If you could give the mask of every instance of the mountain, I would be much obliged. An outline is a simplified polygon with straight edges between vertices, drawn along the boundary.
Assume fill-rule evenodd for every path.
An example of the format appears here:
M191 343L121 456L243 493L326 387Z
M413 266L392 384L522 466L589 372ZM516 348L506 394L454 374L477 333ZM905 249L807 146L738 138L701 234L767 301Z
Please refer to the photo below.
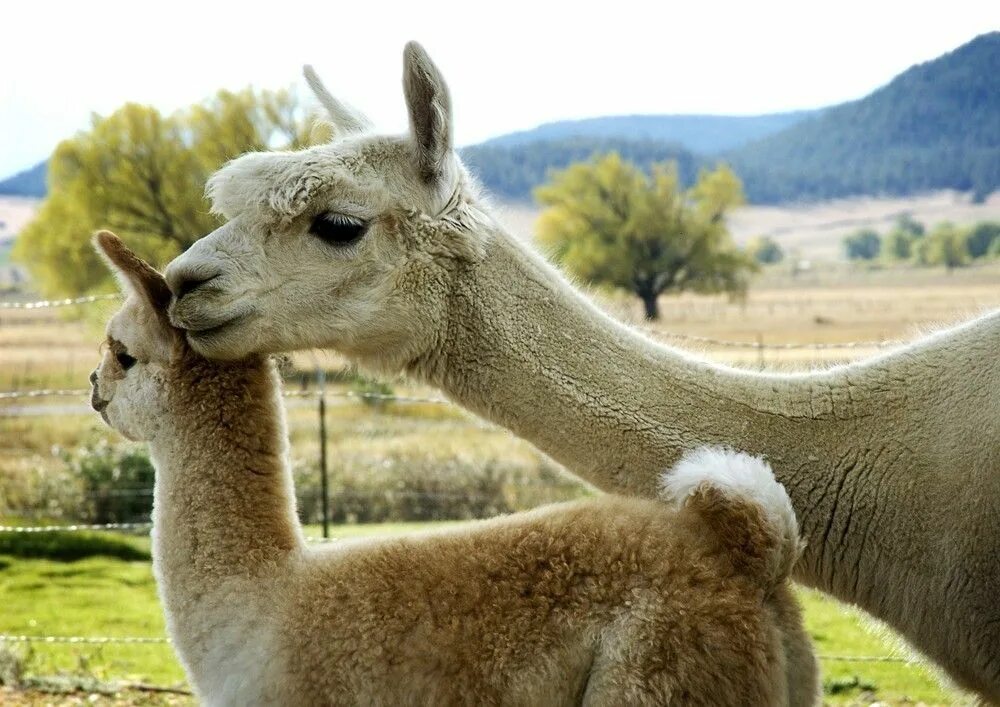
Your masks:
M904 196L939 189L970 191L980 198L1000 188L1000 31L979 36L944 56L912 67L865 98L816 111L804 111L755 116L616 116L550 123L531 130L507 134L461 150L463 157L489 190L508 199L530 200L532 189L546 180L551 170L613 150L645 167L658 160L677 159L682 180L689 184L699 167L728 161L743 180L750 201L760 203L811 201L856 195ZM45 163L0 182L0 194L45 196Z
M929 190L948 189L971 191L981 198L1000 187L1000 31L980 36L946 55L911 68L865 98L829 108L786 129L723 154L743 179L751 201L759 202L824 199L860 194L883 195L906 195Z
M594 155L615 152L647 169L654 162L673 160L677 162L680 179L686 184L692 181L701 162L693 153L678 145L648 140L634 140L610 137L565 137L556 139L543 139L515 144L487 143L464 148L459 152L465 163L491 193L513 200L530 200L532 188L547 181L550 171L564 168L573 163L589 159Z
M0 182L0 195L45 197L47 189L46 184L47 162L41 162L33 167L18 173Z
M678 144L693 152L711 154L740 147L747 143L781 131L815 114L819 111L796 111L753 116L691 115L636 115L600 117L547 123L530 130L511 133L483 142L483 146L518 146L533 142L560 140L568 138L611 138L661 142Z

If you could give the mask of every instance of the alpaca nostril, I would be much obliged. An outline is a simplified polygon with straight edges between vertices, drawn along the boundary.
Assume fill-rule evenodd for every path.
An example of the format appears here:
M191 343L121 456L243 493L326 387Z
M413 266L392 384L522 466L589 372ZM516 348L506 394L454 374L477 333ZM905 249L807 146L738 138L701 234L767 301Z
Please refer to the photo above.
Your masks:
M96 385L98 377L97 371L96 369L89 375L89 380L92 385Z
M219 272L206 277L194 274L185 274L173 280L172 287L173 292L176 299L180 299L205 284L219 277Z

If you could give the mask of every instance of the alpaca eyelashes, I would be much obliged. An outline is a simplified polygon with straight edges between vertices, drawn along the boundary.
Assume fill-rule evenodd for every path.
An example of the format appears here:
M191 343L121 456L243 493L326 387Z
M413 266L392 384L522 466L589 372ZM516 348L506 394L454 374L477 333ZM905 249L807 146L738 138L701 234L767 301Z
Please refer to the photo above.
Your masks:
M127 370L134 366L137 361L137 359L124 352L120 352L116 354L116 360L123 370Z
M340 246L350 244L360 239L364 234L368 226L366 222L334 212L324 212L315 217L309 229L311 234L330 244Z

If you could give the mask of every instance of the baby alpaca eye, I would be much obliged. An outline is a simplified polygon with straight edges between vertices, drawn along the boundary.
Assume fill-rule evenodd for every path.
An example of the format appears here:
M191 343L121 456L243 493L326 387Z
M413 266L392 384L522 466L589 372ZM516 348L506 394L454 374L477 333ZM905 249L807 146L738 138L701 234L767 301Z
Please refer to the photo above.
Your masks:
M125 352L120 352L116 354L116 360L123 370L129 370L138 360Z
M308 231L313 235L332 245L345 245L355 242L363 236L368 224L360 220L333 212L324 212L317 216L313 221Z

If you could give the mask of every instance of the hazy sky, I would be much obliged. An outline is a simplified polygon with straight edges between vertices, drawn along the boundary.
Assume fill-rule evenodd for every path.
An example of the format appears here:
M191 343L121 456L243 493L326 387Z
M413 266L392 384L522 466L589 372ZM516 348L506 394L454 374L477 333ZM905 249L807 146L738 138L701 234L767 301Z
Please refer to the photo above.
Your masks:
M410 0L404 3L356 2L297 3L292 1L226 3L198 1L56 3L34 0L4 4L0 17L0 178L45 158L59 140L86 126L90 112L108 113L127 100L151 103L168 112L197 102L221 87L282 87L298 81L302 63L312 62L333 92L368 113L382 129L401 130L406 125L400 87L402 43L420 39L444 72L452 91L458 144L469 144L488 137L558 119L629 113L705 113L750 114L821 106L863 96L913 64L934 58L984 32L1000 29L1000 2L961 0L938 2L769 0L564 3L505 1L493 3Z

